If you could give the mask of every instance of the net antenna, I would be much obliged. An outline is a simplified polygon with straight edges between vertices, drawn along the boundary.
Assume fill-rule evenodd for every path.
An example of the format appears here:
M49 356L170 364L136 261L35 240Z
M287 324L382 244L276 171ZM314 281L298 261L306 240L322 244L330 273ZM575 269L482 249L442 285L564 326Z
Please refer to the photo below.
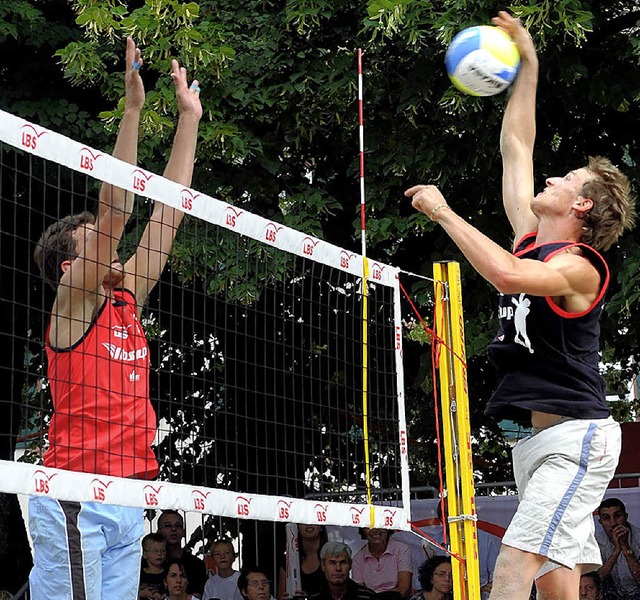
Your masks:
M358 105L359 127L359 170L360 192L361 242L361 252L364 259L367 255L366 248L366 217L365 210L366 206L365 195L365 181L364 158L364 121L363 98L362 50L358 48L357 55L358 81Z
M362 390L363 426L365 465L365 479L368 504L372 505L371 498L371 474L369 440L368 366L368 289L367 278L369 269L366 253L366 215L364 157L364 129L363 106L362 50L359 48L357 52L358 88L359 150L360 213L361 231L361 250L363 266L362 291L362 337L363 341L362 352L363 356L362 365ZM369 517L370 524L375 521L375 516L372 507Z

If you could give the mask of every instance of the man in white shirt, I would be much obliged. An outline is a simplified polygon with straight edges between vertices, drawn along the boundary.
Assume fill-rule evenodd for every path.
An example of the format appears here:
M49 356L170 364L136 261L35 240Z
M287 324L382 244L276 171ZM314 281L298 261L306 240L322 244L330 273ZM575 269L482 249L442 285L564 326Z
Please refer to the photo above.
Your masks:
M604 582L610 577L618 596L627 600L640 600L640 528L628 523L628 516L624 503L617 498L608 498L602 501L598 509L598 517L603 529L596 534L596 539L600 548L603 564L598 573Z

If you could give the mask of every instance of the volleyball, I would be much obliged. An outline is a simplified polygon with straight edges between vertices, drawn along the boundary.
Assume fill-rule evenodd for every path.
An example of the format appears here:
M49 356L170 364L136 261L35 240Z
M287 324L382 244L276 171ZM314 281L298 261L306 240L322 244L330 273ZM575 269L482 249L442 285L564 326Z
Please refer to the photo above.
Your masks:
M520 62L520 56L516 45L508 34L496 27L488 25L468 27L459 32L454 38L448 48L445 57L446 70L453 84L464 93L474 96L492 96L505 90L514 80L517 74Z

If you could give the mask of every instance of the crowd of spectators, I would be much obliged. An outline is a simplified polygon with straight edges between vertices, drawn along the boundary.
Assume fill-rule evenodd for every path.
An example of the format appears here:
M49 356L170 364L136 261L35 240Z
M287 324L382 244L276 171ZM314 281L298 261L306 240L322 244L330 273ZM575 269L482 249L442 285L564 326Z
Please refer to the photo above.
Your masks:
M343 542L329 541L325 526L299 524L297 540L298 559L300 564L299 590L287 591L286 553L282 552L282 562L278 572L277 588L270 582L266 568L259 566L244 566L238 571L233 566L237 556L231 540L219 539L211 544L206 562L196 557L183 548L184 522L181 514L173 510L166 510L159 516L157 532L147 534L142 541L142 562L139 593L140 600L276 600L272 594L277 592L278 600L291 600L305 598L316 600L332 600L332 593L340 590L342 600L408 600L416 590L412 587L413 567L410 548L406 544L393 540L388 530L362 528L359 533L367 543L354 554L352 548ZM441 597L436 595L427 595L426 600Z
M277 582L272 582L264 565L243 566L239 571L234 567L237 557L232 540L216 539L210 546L206 562L194 556L183 547L184 521L181 513L169 509L160 515L157 532L147 534L142 541L142 563L139 594L140 600L277 600L319 600L453 600L452 560L438 539L432 550L418 561L408 545L395 539L391 530L362 528L358 531L365 544L357 546L329 539L325 526L298 524L295 542L299 564L299 578L296 586L287 585L287 556L283 550L277 573ZM580 600L640 600L640 529L629 522L625 506L617 497L603 500L598 510L598 519L602 527L597 536L603 563L599 570L587 570L580 579ZM479 543L482 596L487 597L490 590L496 552L493 546ZM532 599L537 593L533 587Z

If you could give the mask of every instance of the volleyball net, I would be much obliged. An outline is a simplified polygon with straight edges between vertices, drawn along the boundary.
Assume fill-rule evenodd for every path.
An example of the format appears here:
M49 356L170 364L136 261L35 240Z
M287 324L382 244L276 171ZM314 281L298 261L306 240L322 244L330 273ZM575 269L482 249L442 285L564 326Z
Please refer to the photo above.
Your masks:
M4 112L0 112L0 156L2 340L7 351L2 367L0 491L156 509L168 508L243 519L406 529L410 528L407 440L404 407L400 297L398 270L244 210L177 183ZM150 481L55 469L42 466L52 411L43 340L55 294L44 283L32 258L35 243L48 225L69 214L96 210L99 187L103 181L136 194L136 208L118 253L125 260L137 243L153 202L158 201L186 213L169 262L141 317L151 352L150 396L159 420L154 447L160 466L160 477Z

